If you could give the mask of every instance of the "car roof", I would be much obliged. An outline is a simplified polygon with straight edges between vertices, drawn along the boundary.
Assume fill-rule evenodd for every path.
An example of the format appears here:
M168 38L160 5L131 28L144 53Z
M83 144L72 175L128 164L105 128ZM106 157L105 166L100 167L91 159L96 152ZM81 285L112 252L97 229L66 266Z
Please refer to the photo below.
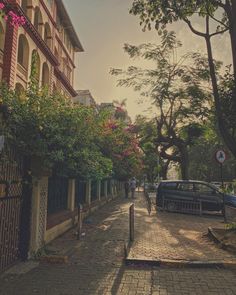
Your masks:
M198 183L205 184L209 185L210 183L202 181L196 180L165 180L160 182L161 183Z

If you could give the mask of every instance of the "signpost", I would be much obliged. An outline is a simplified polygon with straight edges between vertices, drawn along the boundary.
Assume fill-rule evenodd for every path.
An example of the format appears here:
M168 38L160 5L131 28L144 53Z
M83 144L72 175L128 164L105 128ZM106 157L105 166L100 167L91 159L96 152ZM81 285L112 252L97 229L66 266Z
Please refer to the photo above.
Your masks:
M225 162L226 158L226 154L224 150L222 149L220 149L216 151L215 156L216 161L220 164L220 174L221 178L222 188L224 187L223 178L223 163Z
M222 149L220 149L216 151L215 156L216 161L220 164L220 173L222 186L222 190L224 188L223 175L223 163L225 162L226 158L226 152ZM224 221L226 221L225 210L225 201L224 192L223 195L223 209Z

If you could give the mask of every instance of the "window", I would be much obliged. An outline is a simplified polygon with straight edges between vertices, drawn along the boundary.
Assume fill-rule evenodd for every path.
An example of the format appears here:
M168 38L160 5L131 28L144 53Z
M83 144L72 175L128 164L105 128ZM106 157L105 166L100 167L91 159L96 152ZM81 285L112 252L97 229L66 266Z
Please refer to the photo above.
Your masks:
M178 190L185 191L194 191L194 187L193 183L179 183L178 188Z
M19 38L18 45L18 53L17 62L23 67L27 70L28 70L28 66L29 52L29 47L28 42L25 36L21 34Z
M52 42L51 29L48 23L46 23L45 26L44 36L44 40L48 47L51 48Z
M34 21L34 25L36 29L42 37L42 35L43 23L41 11L40 11L39 7L37 7L35 8Z
M1 22L0 23L0 50L3 51L4 51L5 41L5 31Z
M208 194L212 194L214 191L215 190L211 187L205 184L199 183L195 183L195 190L198 192Z
M49 74L49 68L47 64L48 63L44 63L43 65L42 74L42 86L45 87L49 87L49 81L50 83Z
M22 9L27 17L30 19L32 18L32 0L22 0L21 5Z
M175 182L166 182L168 183L163 183L162 182L161 187L167 190L175 190L177 186L177 183Z
M54 0L47 0L47 4L48 3L50 7L52 7L53 1Z
M31 71L33 70L35 71L34 76L34 77L39 84L40 74L40 58L38 52L35 50L32 51L31 64Z

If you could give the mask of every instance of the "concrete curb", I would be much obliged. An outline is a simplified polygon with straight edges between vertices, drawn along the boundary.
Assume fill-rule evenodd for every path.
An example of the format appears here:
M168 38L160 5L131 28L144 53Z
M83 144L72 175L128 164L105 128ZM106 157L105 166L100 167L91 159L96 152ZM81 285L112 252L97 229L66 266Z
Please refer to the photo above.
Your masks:
M126 265L145 266L155 266L171 268L214 268L218 267L219 268L236 269L236 260L234 261L198 261L178 260L173 260L165 259L155 260L126 258L125 263L126 261Z
M232 245L224 243L221 239L221 238L218 234L213 228L209 227L208 229L208 233L209 237L213 239L216 243L220 245L221 248L230 252L234 254L236 254L236 247Z
M52 255L48 255L44 256L41 256L39 259L39 260L41 263L56 264L67 264L68 262L68 256Z

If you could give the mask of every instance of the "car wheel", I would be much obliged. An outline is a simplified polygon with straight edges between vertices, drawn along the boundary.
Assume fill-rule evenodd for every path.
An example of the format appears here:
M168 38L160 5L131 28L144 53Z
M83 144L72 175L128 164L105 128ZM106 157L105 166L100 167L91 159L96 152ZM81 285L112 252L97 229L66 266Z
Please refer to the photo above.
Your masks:
M167 210L170 211L176 211L177 208L175 203L173 202L169 202L167 205Z

